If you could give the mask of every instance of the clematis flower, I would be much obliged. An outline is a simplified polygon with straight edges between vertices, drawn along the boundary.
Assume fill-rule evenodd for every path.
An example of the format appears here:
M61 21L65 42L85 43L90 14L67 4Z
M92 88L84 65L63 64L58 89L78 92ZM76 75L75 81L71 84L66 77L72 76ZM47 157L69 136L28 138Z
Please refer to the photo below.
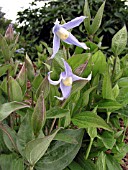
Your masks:
M51 71L52 72L51 70L48 74L48 79L50 84L55 85L56 85L60 84L60 88L62 93L62 97L53 96L55 97L59 99L59 100L63 100L67 98L69 97L67 96L69 96L71 92L72 84L75 81L80 80L84 80L88 81L91 80L91 73L87 78L83 78L78 76L74 74L73 73L71 68L67 62L63 59L62 58L64 65L65 71L63 72L61 72L60 77L58 81L55 81L51 80L50 75Z
M80 42L68 31L67 30L71 29L80 25L81 21L82 23L86 17L87 16L82 16L78 17L62 25L60 25L58 20L58 18L54 24L56 25L53 28L53 32L54 36L53 41L53 53L51 57L51 59L53 59L55 55L58 51L60 46L60 39L67 43L68 44L72 44L83 48L84 49L89 49L86 45L85 43Z

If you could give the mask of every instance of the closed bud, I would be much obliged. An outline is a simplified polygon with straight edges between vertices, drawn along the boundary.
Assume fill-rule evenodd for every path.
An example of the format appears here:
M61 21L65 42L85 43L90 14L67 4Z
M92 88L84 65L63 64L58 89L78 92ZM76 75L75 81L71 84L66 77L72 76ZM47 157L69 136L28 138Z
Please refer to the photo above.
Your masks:
M9 24L9 25L6 31L5 36L8 40L13 40L14 38L13 25L14 24Z

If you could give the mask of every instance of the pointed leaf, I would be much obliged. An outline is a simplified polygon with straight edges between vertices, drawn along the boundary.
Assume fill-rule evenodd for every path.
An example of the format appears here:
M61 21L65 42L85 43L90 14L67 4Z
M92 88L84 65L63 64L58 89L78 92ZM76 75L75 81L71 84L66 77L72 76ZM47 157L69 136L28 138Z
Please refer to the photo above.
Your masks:
M48 149L47 152L37 163L35 167L38 170L42 170L42 166L44 170L62 170L70 164L75 157L79 150L80 149L83 136L84 132L82 129L78 129L74 130L73 129L69 129L66 134L74 138L75 138L78 143L79 144L72 144L59 141L54 142Z
M52 135L46 136L43 138L38 138L32 141L28 142L28 144L27 144L25 149L26 157L26 158L31 165L35 165L36 162L44 155L48 148L52 140L53 140L57 133L59 129L55 131Z
M121 52L125 49L127 42L127 30L125 25L124 27L115 34L112 40L112 47L111 47L113 52L115 55L116 56L120 54L121 54Z
M5 74L6 74L6 71L11 68L11 65L9 64L5 64L7 65L0 66L0 77Z
M46 111L44 99L43 94L43 92L39 97L37 101L36 105L34 109L34 111L32 115L32 119L31 122L32 120L32 125L33 131L36 137L37 136L38 136L39 133L43 126L44 126L46 118Z
M10 96L12 101L19 101L19 102L23 100L23 96L21 88L17 81L12 77L10 77L10 92L11 90Z
M105 4L105 0L99 9L92 23L91 28L91 33L92 35L95 34L95 33L99 28L100 27L103 15L104 8Z
M72 118L72 120L73 124L79 127L80 128L88 128L92 127L101 128L105 129L109 131L113 131L112 130L101 117L90 111L85 111L87 112L82 112Z
M102 151L98 157L98 161L97 159L96 166L97 170L107 170L106 167L106 158L105 160L106 156Z
M4 120L6 117L7 117L13 112L20 109L24 108L29 107L29 106L23 103L12 101L14 102L11 102L0 105L0 121Z
M34 68L32 62L27 54L26 55L25 62L25 66L27 69L27 76L31 83L33 81L35 74Z

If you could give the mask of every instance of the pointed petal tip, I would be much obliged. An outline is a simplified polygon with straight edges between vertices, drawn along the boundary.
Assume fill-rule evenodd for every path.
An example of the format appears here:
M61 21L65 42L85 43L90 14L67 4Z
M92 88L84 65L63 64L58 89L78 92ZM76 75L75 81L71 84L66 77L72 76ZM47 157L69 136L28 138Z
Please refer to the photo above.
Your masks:
M91 72L87 78L89 82L90 81L92 77L92 70Z
M64 97L53 96L59 100L63 101L64 99Z

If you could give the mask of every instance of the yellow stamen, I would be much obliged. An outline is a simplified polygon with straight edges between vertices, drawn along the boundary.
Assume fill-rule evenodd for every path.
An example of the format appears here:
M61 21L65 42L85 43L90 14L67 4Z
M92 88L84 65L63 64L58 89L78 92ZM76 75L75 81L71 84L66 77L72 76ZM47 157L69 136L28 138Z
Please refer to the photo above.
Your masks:
M71 86L72 84L72 77L67 77L67 78L62 80L63 84L66 86Z
M62 28L61 28L57 31L56 35L57 34L60 39L65 40L69 37L69 33L66 29Z

